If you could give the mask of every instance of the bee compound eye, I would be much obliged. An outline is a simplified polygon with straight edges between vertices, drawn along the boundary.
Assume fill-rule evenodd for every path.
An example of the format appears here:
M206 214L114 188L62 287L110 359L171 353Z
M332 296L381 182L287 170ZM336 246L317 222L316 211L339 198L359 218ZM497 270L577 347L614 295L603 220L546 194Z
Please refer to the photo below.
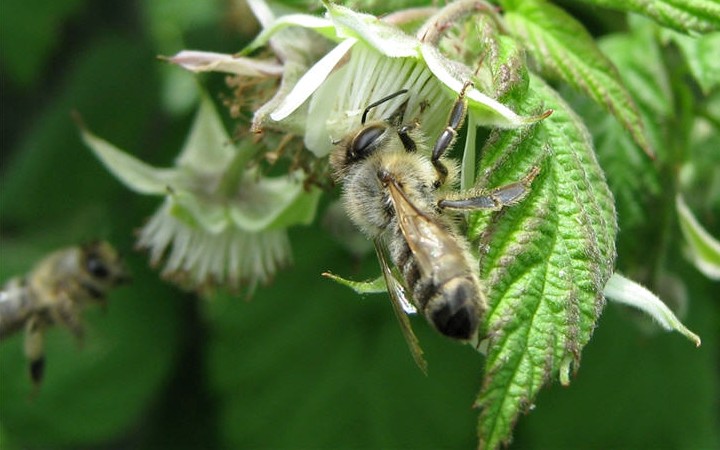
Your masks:
M106 279L109 275L109 271L107 267L103 261L96 255L90 254L87 259L86 266L89 273L98 279Z
M367 157L379 147L381 136L385 133L386 127L379 125L372 125L360 131L351 142L348 148L348 159L351 161L358 161Z

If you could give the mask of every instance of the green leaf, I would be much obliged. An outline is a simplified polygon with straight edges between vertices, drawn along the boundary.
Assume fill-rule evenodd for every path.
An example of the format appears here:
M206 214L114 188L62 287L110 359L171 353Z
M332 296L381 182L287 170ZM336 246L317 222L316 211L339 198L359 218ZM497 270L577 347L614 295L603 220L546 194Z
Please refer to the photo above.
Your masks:
M78 12L86 1L80 0L4 0L0 17L0 61L4 71L12 81L25 85L31 85L40 80L43 73L43 67L49 63L47 59L51 52L62 40L58 39L58 35L62 34L63 22Z
M608 182L615 196L621 228L627 230L643 223L650 212L647 202L651 197L660 193L660 176L656 167L641 151L613 116L604 111L596 104L569 89L563 94L584 119L593 137L598 158L607 175ZM662 160L669 153L667 134L668 126L674 114L670 84L659 46L652 31L637 26L632 33L613 34L602 38L599 42L600 48L612 59L638 106L646 127L646 131L654 149L658 152L658 159Z
M349 259L319 228L291 231L296 257L294 268L285 272L270 286L258 290L250 302L224 297L202 305L212 328L207 340L207 377L213 392L217 393L218 431L224 448L366 448L373 449L410 448L414 449L471 448L475 445L474 416L470 408L481 361L472 349L439 338L422 317L412 318L427 355L433 358L429 378L422 374L411 359L388 301L359 301L356 293L319 275L329 268L338 273L355 273L361 280L378 274L378 263L374 256L358 260ZM436 411L438 407L443 413L422 421L407 411ZM275 432L278 421L284 424L282 433Z
M682 196L678 195L676 198L676 207L680 221L680 225L683 235L688 246L689 256L691 260L700 271L708 277L714 280L720 280L720 242L708 233L697 220L689 209Z
M548 76L560 78L575 88L583 91L615 116L629 132L640 147L650 156L654 153L646 135L637 107L628 91L624 86L615 67L600 50L585 27L561 9L543 0L527 0L525 1L507 1L503 3L508 9L504 17L511 31L525 45L541 72Z
M12 220L30 222L42 217L45 222L69 217L87 204L111 206L117 191L117 182L105 173L78 138L77 128L70 117L70 111L77 110L85 117L92 118L93 128L108 135L121 136L129 147L143 140L141 136L156 109L156 85L148 62L154 57L137 39L98 39L84 51L67 67L66 76L57 86L57 96L51 97L32 123L25 123L23 128L27 130L8 154L8 160L4 161L0 178L0 202L2 215ZM117 62L121 60L128 70L117 70ZM41 189L39 184L41 180L51 188Z
M704 93L707 94L713 89L720 86L720 59L717 55L720 50L720 32L711 33L706 35L695 37L688 36L675 32L669 31L668 33L673 41L676 43L684 55L690 69Z
M640 0L582 0L583 2L622 11L639 13L651 18L661 25L675 29L682 32L690 34L694 32L702 33L720 30L720 3L714 0L656 0L652 1Z
M476 403L481 409L479 424L480 447L491 449L509 441L512 429L520 413L530 409L540 389L545 383L559 375L564 382L571 363L577 371L582 349L589 339L604 305L603 289L614 267L616 226L613 200L594 155L589 135L581 122L557 94L535 76L531 76L530 96L524 101L523 114L551 107L555 112L550 117L530 128L492 133L485 149L479 173L480 186L493 187L517 181L535 165L542 169L530 188L531 192L523 201L498 213L479 213L470 218L470 232L480 240L481 278L488 288L489 310L485 319L487 354L484 380Z
M383 293L387 292L387 287L383 274L372 280L360 282L350 280L328 272L322 273L322 275L342 285L352 289L359 294L370 294Z

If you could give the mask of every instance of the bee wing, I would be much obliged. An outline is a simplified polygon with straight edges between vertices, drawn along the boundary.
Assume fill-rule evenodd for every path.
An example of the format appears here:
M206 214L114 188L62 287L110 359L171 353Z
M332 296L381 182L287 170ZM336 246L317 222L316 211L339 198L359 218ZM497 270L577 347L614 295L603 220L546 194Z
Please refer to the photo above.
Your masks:
M408 198L395 179L391 178L388 182L390 195L402 233L422 273L427 276L431 276L441 269L436 262L442 258L448 264L453 255L462 255L462 250L460 246L445 229L417 208Z
M423 352L420 346L417 338L413 331L407 314L411 314L416 312L415 308L409 300L404 285L396 275L388 262L388 258L387 251L382 243L375 241L375 247L390 297L392 307L400 325L401 330L414 360L423 373L427 374L427 363L423 356Z

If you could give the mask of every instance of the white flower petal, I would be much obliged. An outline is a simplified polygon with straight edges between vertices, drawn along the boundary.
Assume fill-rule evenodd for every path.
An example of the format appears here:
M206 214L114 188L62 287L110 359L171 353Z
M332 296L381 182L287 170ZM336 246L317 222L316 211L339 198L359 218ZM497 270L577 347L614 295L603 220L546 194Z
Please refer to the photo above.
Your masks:
M286 118L303 104L317 89L322 84L351 48L357 41L353 39L347 39L339 44L312 67L300 78L294 88L280 104L275 111L270 114L271 119L278 122Z
M340 37L355 38L361 40L383 54L390 57L408 57L419 58L419 41L403 32L398 28L382 21L375 16L356 12L348 8L333 3L325 2L329 16L336 27Z
M331 74L312 96L307 114L308 118L304 136L304 144L318 157L324 157L331 151L333 142L343 138L348 133L360 127L361 115L368 105L388 95L403 89L409 89L407 96L401 96L377 106L370 111L369 120L385 119L394 114L402 103L407 102L404 119L408 123L418 120L427 139L435 139L445 125L453 100L443 89L441 85L423 63L413 58L388 58L368 45L358 42L352 49L347 63L340 69Z
M275 16L270 8L267 3L263 0L247 0L248 5L258 21L263 28L267 27L275 20Z
M157 265L165 255L165 266L162 271L163 276L178 282L187 288L202 290L207 287L218 285L226 285L233 289L239 288L242 283L246 283L251 290L259 283L267 283L275 272L290 261L290 244L285 230L275 230L253 233L229 227L220 233L212 234L179 220L170 213L171 205L167 201L155 214L141 230L137 246L150 250L152 264Z
M487 126L494 126L502 128L515 128L529 124L542 118L527 118L518 115L509 108L498 101L482 93L474 87L470 87L466 92L466 98L468 102L468 108L475 113L477 124ZM445 58L435 47L423 44L421 48L422 55L429 68L440 81L454 92L459 93L466 82L472 80L472 72L466 67Z
M221 72L253 77L279 77L282 73L282 65L278 64L275 60L262 60L220 53L188 50L184 50L171 57L167 58L167 61L180 66L192 72Z

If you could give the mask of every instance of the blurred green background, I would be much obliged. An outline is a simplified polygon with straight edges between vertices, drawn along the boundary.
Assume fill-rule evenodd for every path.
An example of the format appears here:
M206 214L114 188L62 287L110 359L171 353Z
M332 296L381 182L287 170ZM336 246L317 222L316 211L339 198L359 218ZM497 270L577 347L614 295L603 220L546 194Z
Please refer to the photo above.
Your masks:
M66 330L54 329L47 336L47 371L40 394L31 399L20 334L0 343L0 449L54 448L475 448L477 412L471 408L482 378L482 358L472 350L442 339L419 318L413 320L429 363L429 376L423 376L413 363L387 301L381 296L363 298L319 276L327 270L359 280L379 273L373 254L357 262L316 226L290 230L295 264L278 274L273 285L259 288L250 300L225 294L205 302L162 282L143 254L133 251L134 232L159 204L157 199L136 196L116 181L81 143L70 113L77 110L94 132L153 165L170 166L188 131L197 92L195 77L155 59L188 48L234 53L257 31L239 1L158 0L119 2L76 0L5 0L0 7L1 130L0 183L0 281L27 271L39 257L56 248L98 238L110 239L124 253L135 279L132 285L112 292L107 312L91 309L86 314L87 337L81 350ZM675 230L671 252L664 263L687 290L688 303L683 321L704 340L699 350L679 335L657 332L628 310L609 304L583 357L580 370L568 389L556 382L540 395L530 414L519 419L512 448L720 449L719 289L682 258L679 231ZM619 254L647 238L636 227L621 231ZM219 100L223 78L218 75L200 78Z

